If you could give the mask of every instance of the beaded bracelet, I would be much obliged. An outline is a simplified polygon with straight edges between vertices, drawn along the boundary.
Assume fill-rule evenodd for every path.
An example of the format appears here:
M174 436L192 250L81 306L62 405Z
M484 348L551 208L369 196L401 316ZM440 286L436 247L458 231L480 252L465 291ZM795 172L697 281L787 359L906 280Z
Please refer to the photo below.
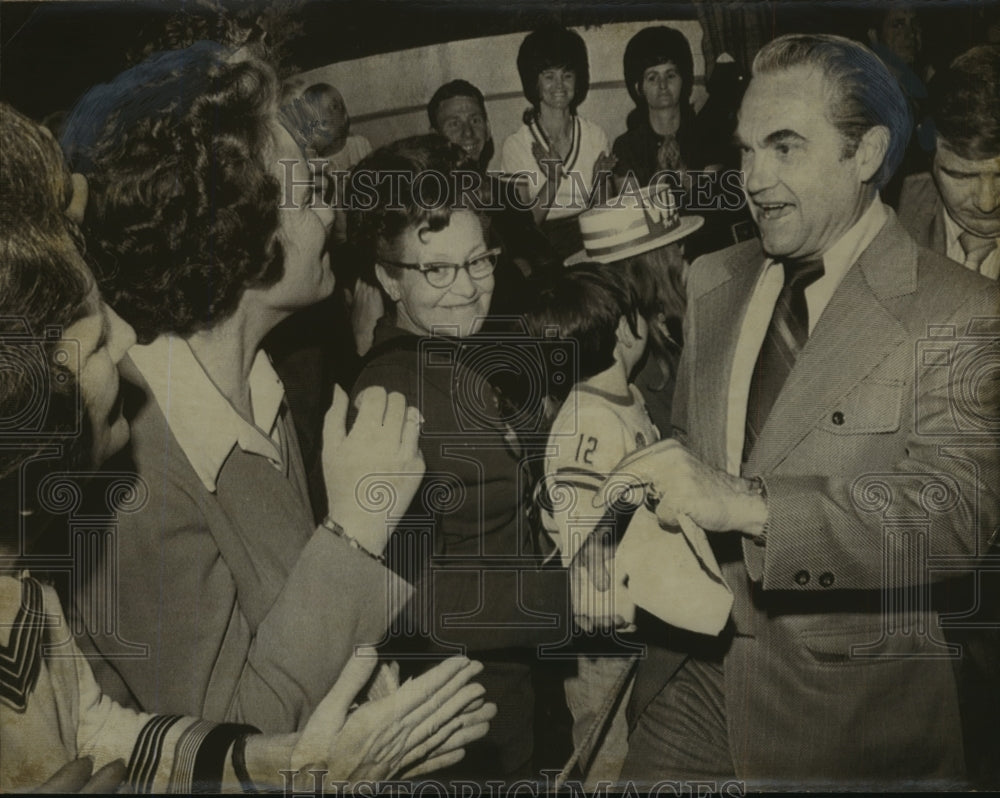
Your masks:
M322 526L337 536L343 539L353 548L367 555L381 564L385 565L386 561L384 554L372 552L357 540L346 532L343 527L328 515L322 522Z

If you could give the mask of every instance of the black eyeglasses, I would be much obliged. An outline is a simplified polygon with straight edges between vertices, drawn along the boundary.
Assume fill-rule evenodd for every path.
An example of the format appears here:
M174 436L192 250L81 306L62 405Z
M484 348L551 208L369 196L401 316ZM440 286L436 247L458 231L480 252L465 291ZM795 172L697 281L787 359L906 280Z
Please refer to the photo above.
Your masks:
M394 261L383 258L378 258L379 262L386 266L418 270L432 287L442 289L450 287L457 280L458 271L463 268L467 270L470 277L474 279L482 279L494 273L498 257L503 250L499 248L494 248L471 258L464 263L460 264L443 262L409 263Z

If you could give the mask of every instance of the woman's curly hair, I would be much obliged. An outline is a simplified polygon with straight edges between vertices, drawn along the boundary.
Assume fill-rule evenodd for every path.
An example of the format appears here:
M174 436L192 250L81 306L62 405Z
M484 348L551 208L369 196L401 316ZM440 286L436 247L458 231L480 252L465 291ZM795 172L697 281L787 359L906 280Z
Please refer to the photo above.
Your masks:
M348 238L373 270L377 257L392 257L400 237L411 227L435 233L447 227L453 210L466 207L478 212L476 197L462 194L460 174L464 172L477 187L480 179L475 163L462 149L438 133L403 138L376 150L356 165L352 171L348 203ZM367 279L374 280L373 274L367 274Z
M47 472L83 469L90 463L92 432L79 398L76 376L59 355L63 330L87 313L87 298L93 285L79 252L80 233L64 212L72 196L71 178L54 139L36 124L6 104L0 103L0 282L0 435L11 445L0 449L0 545L16 546L21 525L18 513L35 509L34 487Z
M64 127L63 145L72 166L89 178L91 196L84 223L92 266L107 300L135 329L140 344L167 332L184 337L215 326L234 313L246 288L271 286L283 277L284 252L277 238L281 187L264 161L271 142L270 124L276 117L278 84L273 68L245 48L235 53L213 42L200 42L183 50L159 53L84 95Z

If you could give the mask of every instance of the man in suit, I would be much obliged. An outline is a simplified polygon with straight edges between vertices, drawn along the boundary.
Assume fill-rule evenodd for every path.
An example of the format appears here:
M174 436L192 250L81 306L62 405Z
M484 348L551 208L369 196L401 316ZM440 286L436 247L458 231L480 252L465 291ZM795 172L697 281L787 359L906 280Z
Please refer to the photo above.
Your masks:
M906 101L886 68L865 48L840 37L795 35L779 38L759 51L739 116L746 195L762 237L697 260L690 270L684 347L674 402L678 435L623 461L618 470L650 485L662 522L685 514L708 531L735 600L730 627L714 645L703 645L676 670L673 652L652 651L640 665L631 708L635 725L622 777L648 782L665 779L721 785L734 778L756 788L878 787L952 784L966 777L956 671L960 652L943 640L941 611L967 612L975 600L951 577L975 569L1000 532L1000 469L997 336L998 285L915 244L877 194L902 158L910 122Z
M931 85L930 112L935 127L936 147L931 173L913 175L904 181L899 206L899 217L905 228L919 243L995 280L1000 276L1000 97L1000 45L983 45L972 49L958 57Z

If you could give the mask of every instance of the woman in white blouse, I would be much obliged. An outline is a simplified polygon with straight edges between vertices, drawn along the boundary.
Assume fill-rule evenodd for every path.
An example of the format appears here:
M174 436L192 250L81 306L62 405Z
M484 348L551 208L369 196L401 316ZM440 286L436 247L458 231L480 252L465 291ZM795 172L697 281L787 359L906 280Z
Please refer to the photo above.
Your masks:
M564 258L582 248L575 217L599 197L594 187L602 188L614 162L605 130L577 114L577 109L586 97L589 86L589 67L586 47L579 34L557 26L549 26L534 31L525 38L519 50L517 64L525 96L532 105L524 113L522 127L503 142L501 167L506 174L520 176L522 201L533 204L534 218L559 254Z

